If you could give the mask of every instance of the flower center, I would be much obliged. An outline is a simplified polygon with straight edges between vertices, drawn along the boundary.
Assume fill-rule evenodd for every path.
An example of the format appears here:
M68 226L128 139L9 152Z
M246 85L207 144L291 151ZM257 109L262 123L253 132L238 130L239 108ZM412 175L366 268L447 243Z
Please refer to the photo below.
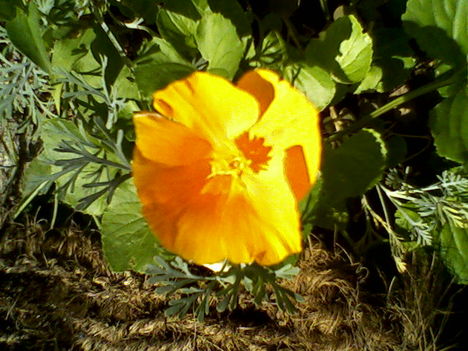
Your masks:
M265 146L264 141L265 143L265 138L254 137L250 140L249 134L246 132L236 139L236 144L238 148L242 153L249 163L250 168L256 173L260 172L260 171L265 169L268 163L271 158L269 154L272 149L272 146Z
M223 175L237 176L241 175L245 168L249 166L249 162L245 158L240 155L225 155L215 157L211 160L211 173L209 177L210 178Z
M222 175L239 176L246 170L249 168L257 173L265 169L271 157L269 155L272 147L264 145L264 138L255 137L250 140L248 133L244 133L235 140L235 142L237 149L230 152L216 155L213 156L211 163L211 173L209 178Z
M257 173L266 168L268 163L271 158L269 154L272 148L264 145L264 138L256 138L250 139L248 133L244 133L234 141L236 146L227 150L215 152L212 156L210 164L211 170L207 183L202 192L205 193L217 194L229 192L233 184L234 178L240 178L244 172L252 172Z

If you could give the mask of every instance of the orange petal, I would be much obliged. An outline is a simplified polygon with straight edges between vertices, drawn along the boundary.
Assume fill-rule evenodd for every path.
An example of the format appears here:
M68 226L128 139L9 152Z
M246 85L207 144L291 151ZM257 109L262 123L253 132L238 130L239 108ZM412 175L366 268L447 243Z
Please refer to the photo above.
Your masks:
M310 177L309 174L302 147L303 146L297 145L286 150L285 169L287 177L297 200L301 200L307 194L311 187Z
M180 214L185 211L187 206L197 198L203 187L210 172L210 166L208 161L198 161L189 165L179 166L169 166L159 163L154 162L144 157L142 153L136 147L132 164L133 172L133 176L139 197L143 206L143 213L153 231L165 247L171 248L176 237L176 224Z
M135 114L134 119L136 138L136 146L146 159L168 165L182 165L192 163L199 160L208 158L211 151L211 147L209 143L195 134L187 127L179 123L167 119L156 113L148 113Z
M173 82L164 89L153 93L154 108L163 115L181 123L208 140L213 144L224 142L228 139L233 139L254 124L259 116L259 106L257 101L249 94L239 89L223 78L204 72L196 72L185 79Z
M281 79L276 73L265 70L256 70L257 74L273 86L275 92L273 99L259 121L251 128L250 133L256 136L264 137L267 144L285 150L298 146L302 148L302 155L308 171L304 172L299 149L292 150L286 160L291 186L299 185L300 189L293 189L297 195L305 193L302 188L305 183L303 179L298 182L307 172L310 184L314 184L319 170L321 151L321 138L319 126L318 111L308 99L288 82ZM256 96L259 100L261 97Z
M250 71L244 74L237 83L238 87L254 96L259 103L260 107L260 113L263 114L267 109L272 101L274 97L275 92L272 84L267 80L262 77L259 73L260 70L256 70L254 71ZM270 71L262 70L265 72L269 72Z
M213 194L205 194L194 201L178 219L177 228L177 238L174 242L173 251L185 258L199 264L207 264L214 263L227 259L233 263L250 263L254 261L263 265L270 265L279 263L287 256L301 251L301 236L299 217L295 198L284 173L283 161L279 156L267 170L243 175L242 178L233 178L230 191L221 195Z

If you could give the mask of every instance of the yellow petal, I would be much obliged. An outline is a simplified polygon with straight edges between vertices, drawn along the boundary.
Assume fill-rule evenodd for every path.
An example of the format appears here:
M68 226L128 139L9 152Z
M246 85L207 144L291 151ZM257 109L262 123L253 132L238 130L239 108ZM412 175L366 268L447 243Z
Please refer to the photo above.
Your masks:
M251 174L243 179L245 187L245 194L248 198L254 211L263 224L261 228L264 241L264 253L256 252L256 260L259 264L268 265L279 263L285 258L290 255L301 251L301 247L302 236L300 228L300 217L297 205L297 201L290 187L289 180L285 174L284 161L284 156L279 153L274 153L272 158L268 163L268 167L264 170L257 173Z
M301 251L301 235L299 217L295 197L292 193L284 172L283 161L279 156L277 160L272 160L268 170L252 173L241 178L233 178L229 193L219 194L204 194L194 201L179 218L177 225L177 238L174 242L173 251L185 258L199 264L208 264L218 262L226 259L233 263L250 263L254 261L263 265L270 265L279 263L287 256Z
M266 70L256 70L254 74L246 75L243 80L242 87L261 101L267 100L257 86L264 86L267 82L274 88L274 97L269 103L265 111L259 120L250 130L250 134L265 138L267 143L283 150L292 149L286 160L288 169L287 174L291 177L291 183L304 185L306 173L311 185L315 182L320 164L321 146L321 139L319 127L318 111L308 99L288 82L281 79L276 73ZM305 194L304 189L294 189L296 195ZM300 158L304 159L307 172L304 171L304 165ZM300 145L300 149L293 148Z
M212 149L209 143L195 134L195 133L185 126L181 124L167 119L156 113L139 113L134 116L134 120L136 136L136 146L146 159L161 163L168 165L182 165L192 163L198 160L207 159Z
M213 144L225 142L226 138L232 139L253 125L259 117L259 106L254 97L238 88L223 78L204 72L196 72L186 78L172 83L164 89L153 93L153 103L156 110L165 116L179 122L193 130L197 134L205 138Z

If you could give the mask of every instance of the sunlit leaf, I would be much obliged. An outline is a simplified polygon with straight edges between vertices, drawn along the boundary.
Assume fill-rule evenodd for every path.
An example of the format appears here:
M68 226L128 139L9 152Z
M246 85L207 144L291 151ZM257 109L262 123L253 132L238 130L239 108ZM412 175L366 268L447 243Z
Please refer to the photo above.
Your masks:
M284 73L286 78L290 81L309 98L319 110L324 109L331 101L335 93L335 84L330 75L320 67L316 66L311 66L296 64L287 66Z
M161 250L141 213L141 204L137 196L132 180L129 180L121 185L116 191L112 201L103 216L101 225L102 241L105 256L112 269L116 271L132 270L143 272L146 265L153 263L153 257L158 255Z
M459 91L457 95L447 98L435 107L431 114L431 128L437 150L440 155L463 164L467 164L468 160L468 96L465 89Z
M219 14L206 14L202 19L197 29L196 36L196 41L203 58L209 62L208 67L208 71L232 79L237 70L243 54L243 46L237 34L236 29L230 21Z
M365 77L371 66L373 52L371 36L363 32L363 29L355 17L351 15L339 18L328 27L324 32L320 33L320 38L311 40L306 50L306 58L311 63L316 63L331 73L338 82L350 84L362 81Z
M468 227L458 227L447 223L441 230L439 239L440 245L440 253L445 263L451 272L456 278L458 283L468 284Z

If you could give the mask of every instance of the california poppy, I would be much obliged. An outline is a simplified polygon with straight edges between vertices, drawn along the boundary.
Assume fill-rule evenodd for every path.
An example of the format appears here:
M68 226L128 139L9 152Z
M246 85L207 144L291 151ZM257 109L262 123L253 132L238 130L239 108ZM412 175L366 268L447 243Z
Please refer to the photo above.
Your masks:
M246 73L235 85L221 77L205 72L196 72L184 79L176 81L153 94L153 104L156 112L142 112L135 115L136 141L133 162L133 177L143 208L143 213L154 233L164 247L186 259L199 264L209 264L227 260L233 263L258 263L266 266L279 263L287 256L301 251L301 231L297 202L306 195L316 179L320 161L321 140L318 124L318 112L305 96L272 71L259 69Z

